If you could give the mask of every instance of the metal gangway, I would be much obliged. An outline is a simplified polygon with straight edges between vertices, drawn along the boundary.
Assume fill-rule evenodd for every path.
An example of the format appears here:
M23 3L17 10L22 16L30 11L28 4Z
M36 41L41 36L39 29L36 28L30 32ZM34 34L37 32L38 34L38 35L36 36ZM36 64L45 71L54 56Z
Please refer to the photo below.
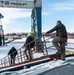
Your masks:
M26 48L21 48L17 50L18 52L18 53L15 60L15 64L12 64L11 66L10 61L10 56L5 56L4 58L0 59L0 70L8 68L18 66L16 67L23 65L31 63L36 62L43 60L49 60L47 59L52 60L54 60L56 58L57 60L60 56L60 53L56 54L57 53L51 54L49 53L50 49L56 49L51 45L52 46L48 46L46 45L51 43L49 39L52 37L46 38L44 37L46 36L43 36L39 37L39 38L34 40L28 44L24 46L26 46L29 45L30 47L30 43L35 42L35 44L37 40L42 39L43 45L42 45L38 48L36 48L36 43L34 47L34 49L33 47L30 51L32 59L31 60L27 60L25 54L24 53L24 49ZM67 51L67 56L74 56L74 52L73 51L70 55L70 51ZM39 56L35 56L35 54L39 54ZM72 48L66 47L69 49L74 49ZM13 52L13 54L14 54L14 53Z

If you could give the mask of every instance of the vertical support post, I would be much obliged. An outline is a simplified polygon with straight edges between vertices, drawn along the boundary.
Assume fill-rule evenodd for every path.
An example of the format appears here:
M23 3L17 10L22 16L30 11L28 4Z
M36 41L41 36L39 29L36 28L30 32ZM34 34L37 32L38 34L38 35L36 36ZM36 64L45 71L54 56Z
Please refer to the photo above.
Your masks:
M0 34L0 46L2 46L2 38Z
M1 67L3 67L2 60L1 58Z
M3 36L3 47L5 44L4 33Z
M35 8L34 6L35 14L35 21L37 28L37 36L38 38L41 37L42 33L42 0L34 0L34 2ZM42 45L43 47L43 43L41 39L41 38L36 41L36 45L39 50L39 51L43 52Z
M6 65L6 60L4 56L4 68Z
M35 8L36 12L36 17L37 27L37 31L38 35L36 36L40 37L41 36L42 28L42 22L41 24L42 20L41 15L42 17L41 12L41 7L37 7Z
M41 36L42 28L42 0L34 0L34 4L35 14L36 21L37 29L37 37L40 37Z
M45 37L43 36L45 46L46 52L47 56L48 54L48 53L46 45Z
M22 53L20 48L20 59L22 63Z
M4 36L4 31L2 27L2 18L4 18L4 17L0 12L0 37L1 35L0 40L0 46L5 45Z
M17 56L17 63L19 63L19 53Z

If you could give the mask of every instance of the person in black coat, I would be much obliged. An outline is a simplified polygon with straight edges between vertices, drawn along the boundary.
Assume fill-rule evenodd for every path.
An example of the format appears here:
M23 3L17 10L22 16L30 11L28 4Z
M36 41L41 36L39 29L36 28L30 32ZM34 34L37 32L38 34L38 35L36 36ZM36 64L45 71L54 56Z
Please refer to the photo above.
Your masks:
M15 47L12 47L8 53L9 56L10 54L11 64L10 62L11 66L13 64L15 64L15 58L17 54L17 49L16 51Z
M62 24L60 20L58 20L56 26L47 32L45 33L47 34L52 33L50 32L56 31L56 35L53 40L52 42L55 47L58 51L59 52L61 52L61 59L64 60L65 60L65 44L67 41L67 34L66 27Z
M29 58L31 61L32 57L31 48L33 48L35 44L34 39L34 37L29 33L26 39L26 41L23 47L25 46L25 54L28 60ZM27 53L28 50L28 55Z

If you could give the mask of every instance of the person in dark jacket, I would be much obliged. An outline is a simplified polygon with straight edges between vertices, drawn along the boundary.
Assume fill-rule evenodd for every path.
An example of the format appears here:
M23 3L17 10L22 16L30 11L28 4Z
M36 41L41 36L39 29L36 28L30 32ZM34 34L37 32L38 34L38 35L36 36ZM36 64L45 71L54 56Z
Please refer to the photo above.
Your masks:
M8 53L9 56L10 54L10 60L11 60L10 64L13 65L11 64L15 64L15 58L17 54L17 49L16 51L15 47L12 47Z
M52 29L45 33L47 34L52 33L50 32L56 31L56 35L53 40L52 42L55 47L58 51L57 53L60 52L61 54L61 59L64 60L65 60L65 44L67 41L67 34L66 27L62 24L60 20L58 20L56 26Z
M34 39L34 38L30 33L27 35L26 42L23 47L25 46L25 54L28 60L29 58L31 61L32 57L31 48L33 48L35 44ZM28 50L28 55L27 53Z

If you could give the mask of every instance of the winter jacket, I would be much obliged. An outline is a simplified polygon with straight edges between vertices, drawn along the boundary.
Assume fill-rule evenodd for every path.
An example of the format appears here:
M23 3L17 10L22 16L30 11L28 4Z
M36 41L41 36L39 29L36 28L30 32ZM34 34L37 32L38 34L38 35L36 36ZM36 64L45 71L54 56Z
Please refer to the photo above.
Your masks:
M26 47L29 49L29 48L33 48L35 44L33 36L29 36L27 37L25 45L27 45ZM29 45L27 45L28 43ZM33 41L33 42L32 42ZM31 42L31 43L30 42ZM29 43L30 43L30 44Z
M13 58L17 55L17 51L13 46L8 53L9 56L10 54L11 58Z
M45 33L47 34L52 33L50 32L56 31L56 36L58 36L62 38L67 38L67 32L65 27L62 23L58 25L57 25L52 29Z

